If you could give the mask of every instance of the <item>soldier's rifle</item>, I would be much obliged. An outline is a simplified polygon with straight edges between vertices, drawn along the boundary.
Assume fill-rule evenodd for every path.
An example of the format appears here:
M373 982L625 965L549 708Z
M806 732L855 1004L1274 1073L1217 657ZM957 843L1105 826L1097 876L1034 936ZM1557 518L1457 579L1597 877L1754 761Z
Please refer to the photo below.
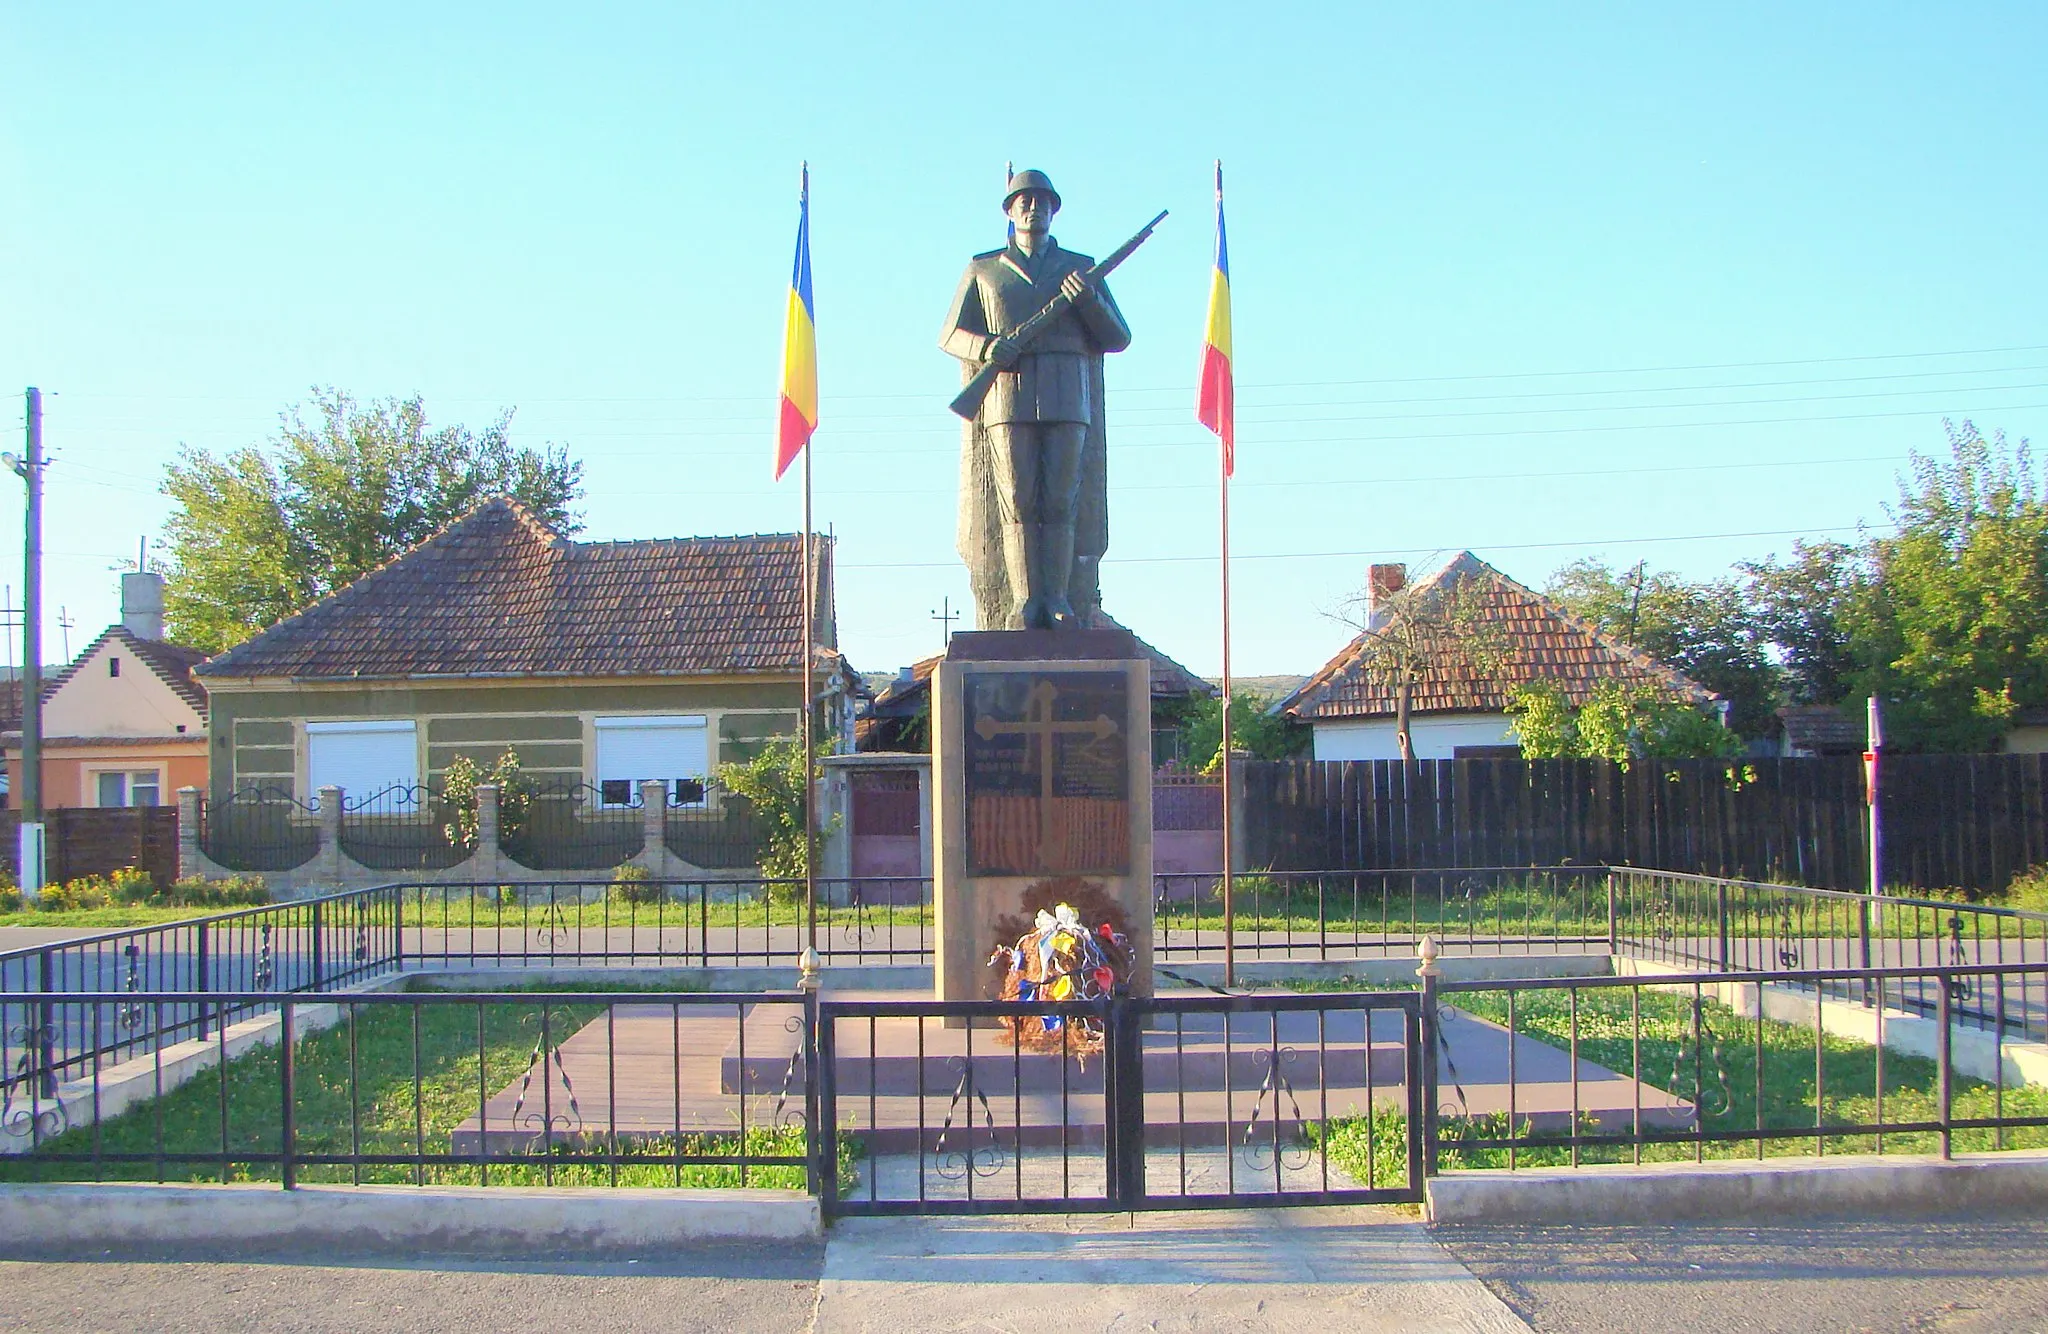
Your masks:
M1063 289L1018 327L1002 336L1017 347L1019 355L1028 352L1032 343L1074 303ZM1008 368L991 360L980 367L950 404L951 410L964 419L974 420L998 375ZM1083 277L1090 287L1096 286L1141 245L1169 213L1163 209L1157 216L1109 255L1087 269Z

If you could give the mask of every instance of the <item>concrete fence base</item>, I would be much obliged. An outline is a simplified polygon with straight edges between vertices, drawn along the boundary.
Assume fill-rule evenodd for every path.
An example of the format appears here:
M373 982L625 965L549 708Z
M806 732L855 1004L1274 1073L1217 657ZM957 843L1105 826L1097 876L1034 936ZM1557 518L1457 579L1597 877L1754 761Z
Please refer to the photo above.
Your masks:
M2048 1207L2048 1150L1959 1155L1952 1160L1910 1155L1736 1161L1515 1171L1485 1170L1447 1172L1428 1179L1424 1214L1434 1223L1657 1223L1681 1220L1764 1220L1792 1215L1847 1214L1889 1217Z
M151 1247L411 1255L528 1255L567 1251L582 1255L655 1250L682 1242L724 1239L791 1240L821 1236L819 1201L799 1191L764 1190L352 1186L199 1185L0 1185L0 1253L11 1245L66 1252Z

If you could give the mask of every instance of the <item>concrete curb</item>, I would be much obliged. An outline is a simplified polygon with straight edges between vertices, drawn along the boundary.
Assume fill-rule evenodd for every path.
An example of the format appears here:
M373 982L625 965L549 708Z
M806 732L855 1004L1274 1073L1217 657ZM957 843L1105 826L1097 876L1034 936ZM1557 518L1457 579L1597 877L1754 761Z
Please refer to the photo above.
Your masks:
M819 1201L801 1191L662 1189L337 1186L304 1186L288 1192L273 1185L100 1184L0 1186L0 1237L33 1243L39 1250L101 1250L140 1246L216 1246L226 1250L287 1248L355 1254L525 1254L645 1251L692 1240L806 1240L823 1235Z
M1488 1170L1448 1172L1428 1179L1424 1215L1431 1223L1653 1223L1693 1219L1747 1220L1798 1215L1861 1213L1886 1216L1967 1212L2019 1207L2048 1208L2048 1149L1958 1156L1951 1160L1912 1155L1666 1164L1516 1171Z

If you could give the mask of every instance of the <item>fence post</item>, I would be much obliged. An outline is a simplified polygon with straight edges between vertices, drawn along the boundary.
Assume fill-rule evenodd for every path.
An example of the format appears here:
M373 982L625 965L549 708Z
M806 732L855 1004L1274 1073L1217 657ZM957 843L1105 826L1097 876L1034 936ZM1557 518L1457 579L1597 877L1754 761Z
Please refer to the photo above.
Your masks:
M1439 1037L1438 1022L1439 942L1433 934L1425 934L1418 945L1419 964L1417 970L1421 985L1422 998L1420 1070L1423 1095L1423 1157L1425 1174L1434 1176L1439 1170L1438 1123L1439 1107L1437 1058Z
M202 850L200 838L201 810L201 792L198 787L187 785L177 790L178 833L177 848L177 878L200 876L204 873L199 860Z
M1611 865L1606 874L1608 938L1609 954L1619 956L1620 951L1619 928L1619 889L1616 876Z
M196 1022L198 1039L205 1040L209 1034L210 1007L205 997L210 988L210 932L208 923L202 919L196 926L195 989L200 997L197 1006Z
M49 947L39 951L39 989L45 997L37 1006L37 1029L34 1038L41 1068L39 1082L42 1096L55 1098L58 1090L54 1059L55 1024L54 1003L47 998L55 991L55 951Z
M828 1174L836 1180L837 1159L836 1144L827 1144L820 1123L820 1097L821 1055L819 1039L819 992L821 985L821 959L815 948L807 947L801 956L798 986L803 995L803 1031L806 1162L806 1186L809 1193L822 1199Z
M1731 970L1732 938L1732 927L1730 919L1728 887L1725 882L1719 882L1716 887L1718 932L1718 969L1725 972Z
M1945 1160L1952 1157L1953 1079L1952 1056L1952 1006L1955 977L1952 973L1943 973L1938 976L1939 989L1937 1003L1938 1114L1940 1125L1940 1157ZM2002 1033L1993 1048L1993 1060L2003 1062Z
M319 815L317 850L312 862L315 881L323 880L335 890L343 888L343 852L341 838L343 820L344 792L340 786L328 785L317 789L317 800Z
M495 882L500 873L501 840L500 823L500 789L497 784L483 783L474 788L477 822L477 843L472 853L473 863L479 879Z
M297 1187L295 1152L295 1070L294 1003L286 998L280 1007L281 1115L281 1163L282 1189L293 1190Z
M666 848L665 843L668 784L660 780L644 780L638 785L642 808L643 842L640 860L651 875L661 879L666 873Z
M1108 1146L1108 1194L1120 1209L1133 1210L1141 1206L1144 1193L1145 1167L1144 1129L1145 1121L1142 1043L1142 1026L1136 1001L1121 989L1109 999L1106 1025L1108 1044L1106 1077L1109 1085Z
M324 970L325 943L324 938L324 905L322 900L316 898L310 903L311 921L311 991L321 990Z

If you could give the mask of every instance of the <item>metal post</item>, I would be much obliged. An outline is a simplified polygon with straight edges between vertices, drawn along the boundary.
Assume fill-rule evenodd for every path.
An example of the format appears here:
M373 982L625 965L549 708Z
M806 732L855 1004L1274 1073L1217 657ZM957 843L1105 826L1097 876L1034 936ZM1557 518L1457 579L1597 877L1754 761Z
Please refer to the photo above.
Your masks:
M802 958L799 988L803 995L803 1043L807 1191L822 1200L826 1175L836 1173L836 1148L827 1143L820 1126L820 1085L821 1055L819 1045L819 994L821 983L819 960L815 950L807 948Z
M39 1084L42 1096L55 1098L58 1085L55 1068L55 1004L47 998L56 991L55 966L55 950L46 948L39 952L39 988L44 997L37 1005L37 1026L34 1038L41 1068Z
M322 900L314 899L311 904L311 978L310 989L316 991L321 990L324 968L324 952L323 907Z
M1109 1195L1120 1210L1136 1210L1143 1204L1145 1173L1144 1129L1145 1125L1142 1036L1142 1027L1137 1004L1127 993L1110 997L1105 1027L1108 1044L1105 1078L1108 1085L1109 1105L1107 1122Z
M801 619L802 690L800 744L802 751L804 836L803 840L806 948L817 948L816 836L817 822L815 816L816 781L812 723L815 694L813 681L814 591L812 568L812 486L811 449L807 443L803 451L803 529L801 543L803 609Z
M1732 935L1729 907L1728 885L1724 882L1716 885L1718 929L1718 967L1722 972L1731 969Z
M1937 1093L1940 1130L1940 1156L1945 1160L1952 1156L1953 1080L1952 1043L1952 1028L1953 974L1941 974L1936 977L1938 985L1937 1010L1938 1028L1937 1039L1938 1081ZM1994 1060L2003 1061L2002 1047L1994 1046Z
M295 1158L295 1072L294 1003L287 999L281 1002L280 1014L281 1108L281 1165L283 1190L294 1190L297 1185L297 1164Z
M36 902L44 881L41 777L42 743L41 659L41 623L42 406L39 388L27 388L25 458L14 463L27 488L24 540L25 593L23 630L22 723L22 769L20 794L20 884L25 902Z
M1230 627L1231 621L1230 571L1229 474L1226 451L1219 451L1220 484L1221 572L1222 725L1221 732L1221 775L1224 810L1221 846L1224 925L1224 986L1235 986L1233 836L1231 816L1233 741L1231 722L1232 684Z
M1866 969L1872 967L1872 907L1884 892L1881 803L1881 759L1883 748L1881 704L1874 692L1868 701L1867 748L1865 753L1866 797L1869 813L1869 893L1871 902L1860 906L1859 923L1861 966Z
M1419 963L1417 971L1421 986L1420 1052L1416 1054L1420 1067L1423 1104L1422 1122L1424 1170L1429 1175L1435 1175L1439 1169L1438 1128L1439 1106L1437 1056L1439 1036L1438 1021L1439 944L1434 934L1425 934L1418 946Z
M201 1040L208 1038L210 1006L206 998L210 985L210 936L209 925L203 920L196 925L195 987L200 999L197 1004L197 1037Z

